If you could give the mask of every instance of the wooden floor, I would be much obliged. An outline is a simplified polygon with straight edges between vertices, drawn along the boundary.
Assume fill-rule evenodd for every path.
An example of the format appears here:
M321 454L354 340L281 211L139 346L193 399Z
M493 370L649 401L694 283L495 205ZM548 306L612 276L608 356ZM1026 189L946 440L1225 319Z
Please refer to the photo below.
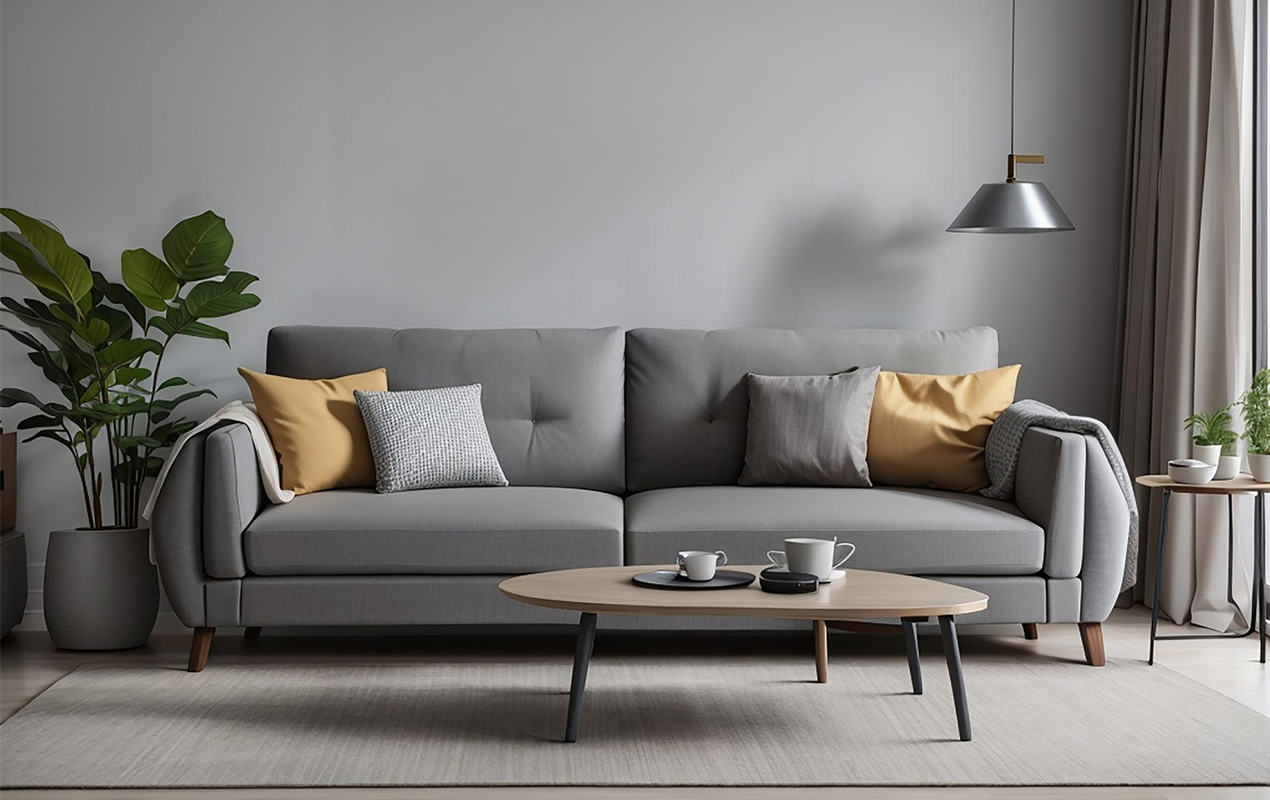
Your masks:
M531 659L537 652L572 653L573 641L563 636L477 637L306 637L265 635L257 642L244 642L240 631L218 630L209 666L230 663L249 663L267 658L274 663L424 662L459 658L473 662L517 656ZM135 798L261 798L265 800L292 798L458 799L573 800L601 797L622 800L665 800L669 798L767 800L775 796L772 789L654 789L528 788L358 789L305 790L3 791L3 800L27 798ZM95 654L57 651L43 633L17 632L0 644L0 719L6 719L65 674L85 663L184 665L190 637L156 636L147 647L131 651ZM796 800L1019 798L1110 798L1117 800L1189 800L1200 797L1218 800L1270 800L1270 787L1213 788L1209 787L965 788L846 788L781 789L780 795ZM1270 717L1270 671L1258 662L1254 638L1238 640L1161 642L1157 647L1157 661ZM1017 652L1019 658L1048 658L1069 661L1072 669L1087 669L1076 625L1039 625L1039 639L1027 641L1020 626L963 629L962 650L970 669L976 652ZM804 647L802 640L741 635L674 637L601 633L599 637L623 637L609 646L626 647L669 646L723 652L750 652ZM1117 611L1103 628L1108 659L1146 659L1149 613L1141 608ZM895 649L892 636L830 634L830 661L861 649ZM1143 731L1142 747L1149 747L1151 736L1186 736L1186 731ZM805 641L809 671L814 670L810 627ZM1168 634L1180 630L1166 623Z

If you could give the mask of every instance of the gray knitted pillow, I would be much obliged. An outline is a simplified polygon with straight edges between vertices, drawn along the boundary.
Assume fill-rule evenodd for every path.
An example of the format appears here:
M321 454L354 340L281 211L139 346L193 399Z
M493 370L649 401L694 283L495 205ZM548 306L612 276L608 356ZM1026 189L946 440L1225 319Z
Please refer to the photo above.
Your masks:
M364 420L376 469L376 490L381 493L418 489L477 486L504 486L508 484L491 443L483 415L480 383L464 386L408 391L353 391Z

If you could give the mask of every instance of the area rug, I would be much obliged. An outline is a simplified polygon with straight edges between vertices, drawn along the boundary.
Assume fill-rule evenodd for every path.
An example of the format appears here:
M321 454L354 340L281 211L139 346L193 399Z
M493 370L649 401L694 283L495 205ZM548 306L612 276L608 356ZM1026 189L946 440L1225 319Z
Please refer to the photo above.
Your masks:
M0 785L6 788L272 787L525 785L937 785L1270 784L1270 719L1160 665L1113 661L1101 669L1039 658L1002 655L967 659L965 666L974 736L970 743L959 742L947 674L939 656L925 658L925 695L911 695L904 658L834 659L828 685L811 682L809 659L785 655L714 658L634 656L606 657L599 652L591 667L579 742L562 744L569 675L568 660L375 666L319 665L211 666L201 674L154 668L85 668L66 676L0 727Z

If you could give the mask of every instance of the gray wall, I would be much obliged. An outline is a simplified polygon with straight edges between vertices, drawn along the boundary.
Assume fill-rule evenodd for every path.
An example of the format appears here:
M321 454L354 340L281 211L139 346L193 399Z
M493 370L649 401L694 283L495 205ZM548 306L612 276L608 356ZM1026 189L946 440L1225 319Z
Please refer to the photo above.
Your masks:
M1106 418L1111 406L1131 30L1129 0L1022 0L1019 5L1017 147L1046 155L1049 163L1026 174L1044 180L1078 227L1075 233L1037 236L953 235L943 230L981 182L1002 179L1009 145L1009 2L667 0L375 2L256 2L4 0L0 13L0 202L55 221L97 266L114 273L122 249L157 244L174 221L211 207L227 218L237 242L232 265L261 275L262 307L229 322L235 348L204 341L183 341L164 366L229 398L245 396L235 366L262 367L266 329L284 323L381 324L391 326L866 326L931 328L989 324L1000 329L1003 361L1024 364L1019 393ZM31 540L33 588L39 589L45 530L83 523L67 455L35 442L21 449L20 523ZM39 377L6 338L1 352L4 384L40 389Z

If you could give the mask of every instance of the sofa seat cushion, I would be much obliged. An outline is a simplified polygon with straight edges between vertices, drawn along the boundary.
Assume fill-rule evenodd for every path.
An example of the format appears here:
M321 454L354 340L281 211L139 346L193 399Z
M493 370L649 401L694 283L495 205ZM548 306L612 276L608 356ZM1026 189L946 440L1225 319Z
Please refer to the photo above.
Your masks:
M782 548L784 537L834 537L858 545L849 567L928 575L1022 575L1040 572L1044 557L1044 532L1011 504L962 493L894 487L855 488L714 486L661 489L635 494L627 499L625 549L627 564L660 564L673 562L679 549L725 549L732 564L767 564L766 551Z
M514 574L579 567L619 565L622 558L623 505L620 497L597 491L550 487L473 487L425 490L382 495L370 490L338 490L300 496L288 504L268 506L243 533L247 568L256 575L443 574Z

